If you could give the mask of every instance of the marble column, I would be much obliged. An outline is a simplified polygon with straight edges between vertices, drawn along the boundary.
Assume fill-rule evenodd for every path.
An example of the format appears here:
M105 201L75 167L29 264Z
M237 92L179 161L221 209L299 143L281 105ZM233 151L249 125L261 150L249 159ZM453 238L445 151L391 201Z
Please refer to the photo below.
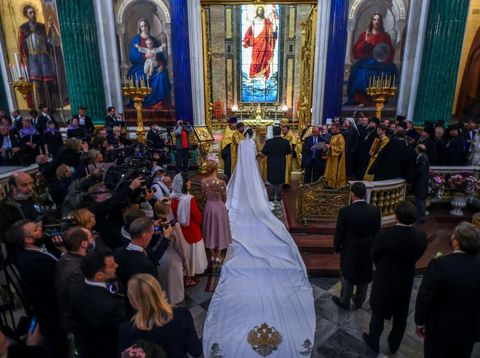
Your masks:
M192 103L193 107L193 124L201 126L205 124L205 116L207 115L205 111L204 84L204 67L203 58L201 12L200 0L190 0L188 3L189 38L191 78Z
M0 92L0 102L1 108L13 110L11 109L17 109L16 97L15 99L14 94L14 89L10 86L9 82L11 79L10 71L7 60L8 59L6 45L4 39L5 39L3 30L3 26L0 26L0 87L1 85ZM3 99L3 95L6 97Z
M419 14L419 16L409 16L406 31L404 42L405 46L403 51L402 66L397 103L397 115L406 115L408 119L412 119L419 76L421 66L426 27L428 16L428 11L430 0L412 0L409 9L409 14Z
M102 77L104 88L105 101L107 106L116 106L118 113L123 113L123 97L121 88L120 65L118 53L118 48L116 38L115 19L112 1L97 0L93 0L96 17L96 22L98 33L98 41L102 73Z
M315 125L321 124L324 120L323 111L326 69L328 45L329 26L331 2L330 0L318 0L317 24L316 33L315 55L313 87L312 106L312 124Z
M469 4L470 1L437 0L430 3L420 77L415 105L414 120L416 124L443 119L448 123L451 118L457 77Z
M174 79L175 102L176 116L177 120L182 119L193 123L192 88L191 83L189 34L188 21L187 0L170 0L170 6L172 33L171 35Z
M65 63L65 68L67 79L68 89L72 113L76 113L79 106L83 105L87 107L88 113L96 123L103 123L106 108L104 88L103 84L100 59L94 8L92 0L80 0L76 1L66 0L57 0L57 8L60 26Z
M345 60L347 41L347 30L348 12L349 0L337 0L332 2L331 9L329 30L327 60L326 68L323 113L323 118L333 118L341 115L343 91L344 73Z

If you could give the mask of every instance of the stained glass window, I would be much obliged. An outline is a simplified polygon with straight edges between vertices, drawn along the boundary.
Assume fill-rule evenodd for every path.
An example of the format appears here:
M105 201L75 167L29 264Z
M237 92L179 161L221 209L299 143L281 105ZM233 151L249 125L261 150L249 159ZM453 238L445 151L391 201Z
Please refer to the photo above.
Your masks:
M241 8L242 49L241 54L241 98L242 102L253 103L269 103L278 101L279 43L279 23L280 9L279 5L242 5Z

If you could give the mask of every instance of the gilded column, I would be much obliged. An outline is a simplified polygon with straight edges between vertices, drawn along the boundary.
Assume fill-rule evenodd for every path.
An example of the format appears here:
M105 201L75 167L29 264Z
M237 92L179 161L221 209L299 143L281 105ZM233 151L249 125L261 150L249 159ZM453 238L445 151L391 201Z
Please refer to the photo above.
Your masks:
M103 123L106 109L104 89L102 77L94 9L93 0L57 0L57 8L62 39L62 43L65 61L65 69L67 77L68 90L72 112L76 113L78 107L83 105L87 107L88 113L96 123Z
M427 120L432 121L443 119L448 123L451 119L457 75L469 5L469 1L445 0L437 0L430 3L426 31L422 65L415 105L414 123L420 124Z
M193 122L192 88L191 81L190 68L188 14L187 5L187 0L170 0L171 23L172 29L171 37L174 79L175 101L176 115L177 119L188 120L191 124Z

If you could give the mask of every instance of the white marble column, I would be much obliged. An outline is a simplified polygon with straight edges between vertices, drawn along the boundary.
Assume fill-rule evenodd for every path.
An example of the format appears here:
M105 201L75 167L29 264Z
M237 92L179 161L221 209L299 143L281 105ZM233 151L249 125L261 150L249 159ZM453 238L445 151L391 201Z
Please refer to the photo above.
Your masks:
M205 116L204 79L204 71L202 41L202 32L201 11L200 0L188 0L188 17L189 37L190 59L191 84L192 94L193 116L193 124L200 126L205 125Z
M326 70L328 44L329 28L330 14L331 0L318 0L318 7L317 20L314 71L312 104L312 124L317 125L323 122L323 110Z
M404 40L405 46L402 62L402 69L400 79L400 84L397 103L397 115L405 115L408 119L413 120L413 115L415 107L415 103L422 61L424 41L428 16L428 11L430 0L412 0L410 4L406 35ZM419 13L419 17L414 15Z
M113 2L101 0L93 0L97 25L99 50L102 70L102 74L105 93L106 106L114 105L119 113L123 113L123 97L121 88L120 69L120 61L119 63L115 26L115 19L113 7Z
M14 109L18 109L16 99L13 92L14 90L12 86L10 86L9 82L11 79L10 72L8 64L8 58L7 51L4 39L3 26L0 26L0 66L1 76L3 81L2 85L4 86L8 107L7 112Z

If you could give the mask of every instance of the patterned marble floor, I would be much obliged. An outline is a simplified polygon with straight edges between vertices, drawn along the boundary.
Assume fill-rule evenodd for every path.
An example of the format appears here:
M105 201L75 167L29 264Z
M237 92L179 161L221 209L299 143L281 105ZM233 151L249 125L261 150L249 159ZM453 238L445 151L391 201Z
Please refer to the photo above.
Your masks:
M388 351L387 336L391 326L387 321L381 341L381 352L378 356L362 341L362 334L367 331L370 318L370 308L368 300L370 292L368 294L366 303L362 309L348 312L340 308L333 303L331 297L340 293L340 280L333 278L309 278L313 289L316 318L316 328L314 345L313 358L353 358L374 357L423 358L423 341L415 335L414 314L414 303L423 277L419 276L415 278L409 312L407 329L399 350L394 356ZM204 322L213 292L206 292L208 277L204 275L197 286L187 289L185 303L192 313L198 334L202 336ZM280 205L276 202L274 212L280 220L285 221ZM477 344L472 357L480 358L480 344ZM273 353L271 357L279 357Z

